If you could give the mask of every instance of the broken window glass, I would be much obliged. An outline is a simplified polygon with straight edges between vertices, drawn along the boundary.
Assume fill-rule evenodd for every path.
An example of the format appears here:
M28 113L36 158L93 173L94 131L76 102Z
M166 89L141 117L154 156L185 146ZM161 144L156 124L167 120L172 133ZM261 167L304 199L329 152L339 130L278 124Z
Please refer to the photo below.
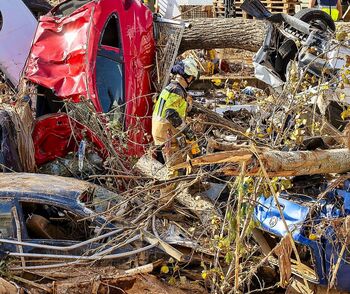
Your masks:
M14 236L14 224L13 217L11 211L11 209L13 205L12 201L4 201L0 203L0 238L13 238Z
M101 43L101 45L108 46L116 48L120 48L119 28L119 22L117 17L114 13L109 19L102 34Z
M22 202L21 205L23 210L23 214L29 238L32 239L47 239L68 240L83 241L89 239L93 233L93 229L89 220L81 220L80 216L73 212L53 205L33 203L29 202Z

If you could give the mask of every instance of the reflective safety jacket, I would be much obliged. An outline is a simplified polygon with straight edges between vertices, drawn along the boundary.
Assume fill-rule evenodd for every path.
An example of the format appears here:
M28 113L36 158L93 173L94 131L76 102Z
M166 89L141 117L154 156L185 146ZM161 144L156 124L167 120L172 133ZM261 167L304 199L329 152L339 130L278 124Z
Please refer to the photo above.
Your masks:
M159 97L154 107L152 118L152 135L156 145L160 145L169 140L169 136L173 135L178 132L166 118L166 112L168 109L172 109L176 111L184 123L186 117L188 104L186 100L187 94L186 90L177 82L173 80L168 86L164 88Z
M318 0L318 8L330 15L333 20L336 21L338 20L339 16L339 11L336 6L337 4L337 0Z

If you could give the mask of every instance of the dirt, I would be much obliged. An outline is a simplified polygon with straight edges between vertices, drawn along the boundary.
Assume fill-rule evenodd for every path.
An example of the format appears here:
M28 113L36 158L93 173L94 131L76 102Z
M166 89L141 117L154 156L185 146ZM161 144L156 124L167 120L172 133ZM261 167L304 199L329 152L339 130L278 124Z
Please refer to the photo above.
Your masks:
M82 276L79 281L76 277L72 280L65 280L61 282L54 282L46 285L47 287L52 289L53 293L60 294L70 293L71 294L88 294L92 293L105 294L150 294L207 294L207 291L196 283L187 281L181 282L175 282L172 286L166 281L162 281L155 276L150 274L142 274L129 277L104 279L97 276L88 280L82 281ZM37 294L45 293L43 291L37 288L32 288L30 293ZM85 277L90 275L85 274Z

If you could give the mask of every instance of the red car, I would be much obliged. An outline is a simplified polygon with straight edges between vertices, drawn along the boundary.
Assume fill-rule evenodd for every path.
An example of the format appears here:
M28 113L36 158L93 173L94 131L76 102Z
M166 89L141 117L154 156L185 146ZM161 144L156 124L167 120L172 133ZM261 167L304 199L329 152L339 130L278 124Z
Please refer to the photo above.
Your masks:
M38 86L39 94L36 103L37 118L33 134L36 164L40 165L59 156L63 158L69 151L76 150L77 144L72 138L72 131L78 142L82 138L83 134L92 140L99 151L104 150L103 143L85 126L69 118L67 114L58 111L62 108L63 100L78 102L86 100L91 102L96 113L105 113L119 111L119 119L122 123L124 130L128 131L128 155L141 155L144 151L144 145L150 141L152 101L152 91L151 72L153 67L155 52L155 43L153 35L153 14L140 0L68 0L58 5L40 19L30 53L24 71L24 77Z

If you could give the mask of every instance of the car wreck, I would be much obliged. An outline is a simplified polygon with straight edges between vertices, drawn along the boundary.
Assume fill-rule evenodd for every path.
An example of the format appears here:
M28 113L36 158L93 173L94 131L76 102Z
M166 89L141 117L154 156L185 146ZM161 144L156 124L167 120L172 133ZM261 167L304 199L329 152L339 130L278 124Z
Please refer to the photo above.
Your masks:
M290 231L300 251L300 256L303 260L303 267L296 266L297 262L292 260L292 273L299 277L305 276L309 282L326 286L337 281L335 285L339 290L349 291L350 287L347 275L349 268L347 260L347 249L341 249L345 246L342 241L346 232L346 226L348 214L349 181L347 179L339 188L333 189L324 194L324 198L320 199L304 195L295 195L285 193L278 198L279 205L281 206L283 213L283 217L288 226L287 230L284 225L275 201L273 197L267 198L263 197L259 199L259 204L255 209L254 215L259 222L261 231L265 234L256 234L256 240L261 244L267 255L274 246L269 245L286 236L288 229ZM335 280L331 273L333 264L338 264L339 268ZM277 264L275 259L270 262ZM324 226L328 229L323 230Z
M112 293L117 287L126 293L143 279L158 280L162 288L152 292L173 293L181 288L192 293L252 293L258 291L272 293L318 293L324 291L349 291L347 253L348 249L349 179L350 164L348 119L350 111L347 103L349 43L329 15L317 8L290 12L297 4L284 0L282 4L256 0L215 2L212 9L201 9L202 13L225 11L226 18L185 19L196 7L181 13L181 19L164 19L161 7L155 7L147 1L85 0L60 1L52 7L44 1L11 1L0 2L1 23L0 40L7 45L0 48L0 69L6 78L10 91L1 96L0 125L0 163L3 172L0 176L0 276L34 293L81 293ZM174 93L187 95L182 129L160 145L152 141L152 119L157 102L168 99L163 90L177 81L183 81L183 90ZM167 159L166 154L175 144L179 145L176 164ZM26 37L16 42L18 34L25 31ZM11 37L11 29L18 30ZM330 105L338 111L329 111Z
M69 260L93 261L114 260L122 258L126 258L154 248L160 244L152 234L144 232L144 240L151 242L140 248L133 248L133 242L143 239L139 233L118 245L113 242L119 239L124 230L124 226L115 222L111 222L101 215L105 211L123 199L117 195L99 186L75 179L46 175L20 173L16 174L5 174L1 177L0 208L1 225L0 230L0 249L4 257L26 257L26 262L19 268L26 269L38 269L59 267L63 264L56 263L38 266L30 260L45 258L58 261ZM123 211L123 205L117 214Z

